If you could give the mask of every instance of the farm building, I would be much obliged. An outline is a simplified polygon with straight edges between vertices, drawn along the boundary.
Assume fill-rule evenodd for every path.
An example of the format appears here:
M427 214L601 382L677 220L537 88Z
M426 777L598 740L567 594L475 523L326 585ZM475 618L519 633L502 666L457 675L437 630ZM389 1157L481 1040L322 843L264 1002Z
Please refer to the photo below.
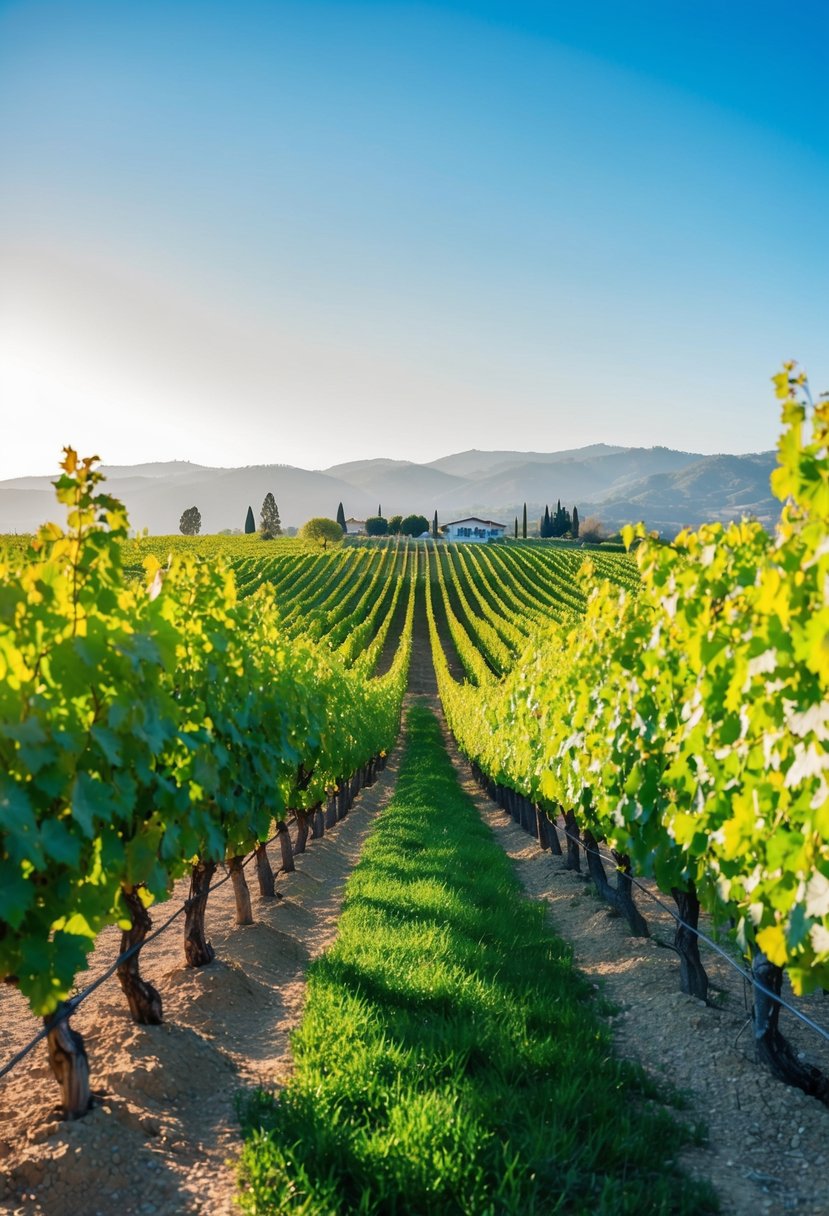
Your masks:
M358 520L351 517L346 519L346 535L361 535L365 534L366 524L366 520Z
M467 518L445 524L442 529L444 535L447 540L476 541L489 541L503 538L506 532L507 525L474 517Z

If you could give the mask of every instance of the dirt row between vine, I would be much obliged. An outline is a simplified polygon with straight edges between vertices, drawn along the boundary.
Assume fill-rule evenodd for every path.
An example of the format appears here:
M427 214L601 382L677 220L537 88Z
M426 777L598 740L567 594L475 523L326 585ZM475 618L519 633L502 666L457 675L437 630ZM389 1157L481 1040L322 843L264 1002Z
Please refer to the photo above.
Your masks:
M686 1095L687 1108L678 1116L688 1122L708 1125L708 1145L686 1151L682 1162L691 1173L714 1183L727 1216L793 1213L803 1216L826 1216L829 1211L829 1109L800 1091L779 1082L754 1061L752 1032L741 978L722 960L703 947L703 959L713 987L711 1006L679 992L679 958L662 944L671 942L675 925L670 915L641 895L636 900L649 923L651 938L631 938L625 921L611 915L585 876L564 869L564 860L541 850L536 841L480 790L447 731L447 745L462 784L514 864L527 894L548 903L551 927L573 947L575 963L619 1011L611 1020L617 1054L640 1063L659 1084L677 1087ZM784 1011L780 1028L809 1061L829 1073L829 1046ZM819 994L802 1003L818 1024L829 1022L829 1000Z
M239 1091L260 1084L271 1086L290 1071L289 1035L302 1016L307 965L334 940L346 880L377 816L392 796L398 765L397 749L374 785L362 791L345 819L296 859L297 873L278 875L278 901L258 898L252 866L248 867L256 924L236 927L231 883L209 896L206 925L218 958L212 965L192 971L184 967L181 919L142 952L142 972L158 987L164 1001L165 1023L152 1028L132 1024L116 978L109 980L80 1007L71 1024L83 1034L89 1055L95 1108L73 1124L59 1121L57 1086L49 1070L44 1042L0 1083L0 1214L13 1216L228 1216L235 1211L235 1158L241 1145L234 1104ZM40 1027L18 992L0 988L0 1064L25 1044ZM112 928L103 934L78 987L100 974L116 956L121 934ZM187 882L180 882L170 902L153 910L158 924L187 894Z

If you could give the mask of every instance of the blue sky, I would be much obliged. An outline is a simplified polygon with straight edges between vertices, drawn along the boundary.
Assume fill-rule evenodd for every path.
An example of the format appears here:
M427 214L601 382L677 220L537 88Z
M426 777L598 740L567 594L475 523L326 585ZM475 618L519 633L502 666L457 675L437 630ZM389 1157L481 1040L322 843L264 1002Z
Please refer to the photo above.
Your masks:
M825 85L829 4L731 0L589 0L576 4L142 2L23 2L0 4L0 384L4 412L18 423L0 446L0 478L50 470L66 441L113 462L183 458L211 464L291 463L311 467L378 455L424 460L469 447L550 450L593 442L672 446L705 452L759 450L774 445L779 421L768 379L783 358L800 358L818 391L829 387L829 224L829 102Z

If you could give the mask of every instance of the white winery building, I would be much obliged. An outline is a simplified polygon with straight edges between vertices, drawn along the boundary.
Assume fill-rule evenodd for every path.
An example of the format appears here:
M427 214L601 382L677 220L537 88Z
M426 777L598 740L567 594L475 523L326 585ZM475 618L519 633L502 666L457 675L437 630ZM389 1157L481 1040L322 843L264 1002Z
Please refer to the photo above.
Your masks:
M488 541L504 538L508 525L474 517L470 517L442 525L442 531L445 539L453 541Z

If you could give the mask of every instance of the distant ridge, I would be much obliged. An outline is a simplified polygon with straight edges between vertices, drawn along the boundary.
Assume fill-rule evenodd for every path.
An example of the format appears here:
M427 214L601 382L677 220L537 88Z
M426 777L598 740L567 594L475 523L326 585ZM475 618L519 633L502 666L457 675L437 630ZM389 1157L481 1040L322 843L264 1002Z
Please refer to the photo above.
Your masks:
M157 534L176 533L182 511L195 504L201 509L203 533L243 527L248 504L257 518L265 493L274 493L284 526L298 526L314 515L334 516L341 501L347 515L365 519L381 505L384 515L438 512L440 520L470 514L509 521L522 513L525 500L531 522L542 514L545 504L577 505L582 520L593 513L612 531L628 521L643 519L647 526L670 536L684 526L753 515L771 527L780 510L769 489L769 476L775 464L775 452L710 456L660 447L632 448L600 443L556 452L469 449L423 464L385 458L350 461L322 470L306 470L287 465L254 465L243 468L217 468L181 461L102 466L113 494L125 501L133 528ZM34 531L43 521L60 518L51 483L57 476L27 476L0 482L0 532Z
M487 451L474 449L440 458L429 463L427 467L437 468L458 476L473 477L482 476L490 473L500 465L535 463L550 463L571 459L589 459L595 456L608 455L627 449L599 443L576 449L570 449L552 453L516 451Z

